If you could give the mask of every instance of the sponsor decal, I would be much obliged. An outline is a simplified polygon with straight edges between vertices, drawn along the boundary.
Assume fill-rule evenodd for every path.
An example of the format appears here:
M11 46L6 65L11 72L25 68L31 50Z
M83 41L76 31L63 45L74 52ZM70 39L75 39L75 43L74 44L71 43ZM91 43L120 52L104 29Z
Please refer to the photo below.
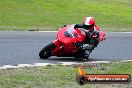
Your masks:
M76 80L78 84L82 85L88 83L104 83L102 84L111 83L130 83L131 79L131 76L128 74L87 74L85 70L82 66L79 66L77 75L76 76Z

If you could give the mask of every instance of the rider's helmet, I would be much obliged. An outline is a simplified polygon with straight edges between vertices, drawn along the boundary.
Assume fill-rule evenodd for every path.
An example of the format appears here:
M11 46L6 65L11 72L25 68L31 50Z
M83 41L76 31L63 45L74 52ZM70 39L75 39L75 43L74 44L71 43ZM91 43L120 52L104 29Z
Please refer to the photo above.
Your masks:
M95 23L95 21L93 17L86 17L84 20L83 24L85 29L88 30L94 27Z

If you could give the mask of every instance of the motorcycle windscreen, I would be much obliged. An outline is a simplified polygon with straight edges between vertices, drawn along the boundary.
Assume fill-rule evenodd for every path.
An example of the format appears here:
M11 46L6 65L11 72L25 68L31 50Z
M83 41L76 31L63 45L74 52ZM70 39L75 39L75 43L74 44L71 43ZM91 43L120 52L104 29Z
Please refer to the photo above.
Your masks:
M67 37L74 38L78 36L78 34L66 31L65 30L64 35Z
M80 30L69 27L64 28L60 29L57 35L57 37L59 40L61 42L65 44L69 44L74 42L77 41L75 42L80 42L84 40L85 36L86 35L82 35Z

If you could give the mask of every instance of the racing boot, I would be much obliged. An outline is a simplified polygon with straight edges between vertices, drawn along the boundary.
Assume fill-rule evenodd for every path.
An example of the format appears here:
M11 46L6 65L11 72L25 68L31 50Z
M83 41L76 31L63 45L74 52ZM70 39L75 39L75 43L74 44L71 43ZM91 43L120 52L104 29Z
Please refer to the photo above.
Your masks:
M84 57L83 55L84 60L88 60L89 56L92 51L92 49L93 51L95 47L92 45L86 45L88 46L84 47L85 52L84 53Z
M84 54L83 55L83 60L88 60L89 56L91 52L88 51L90 50L85 50Z

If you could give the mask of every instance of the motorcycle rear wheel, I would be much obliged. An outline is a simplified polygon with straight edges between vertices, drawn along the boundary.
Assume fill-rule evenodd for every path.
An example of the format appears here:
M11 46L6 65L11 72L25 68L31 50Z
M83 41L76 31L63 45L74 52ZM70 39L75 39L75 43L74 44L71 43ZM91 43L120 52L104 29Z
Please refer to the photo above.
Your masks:
M39 53L39 57L42 59L46 59L52 56L52 50L55 49L55 44L54 43L50 43L43 48L42 49Z

